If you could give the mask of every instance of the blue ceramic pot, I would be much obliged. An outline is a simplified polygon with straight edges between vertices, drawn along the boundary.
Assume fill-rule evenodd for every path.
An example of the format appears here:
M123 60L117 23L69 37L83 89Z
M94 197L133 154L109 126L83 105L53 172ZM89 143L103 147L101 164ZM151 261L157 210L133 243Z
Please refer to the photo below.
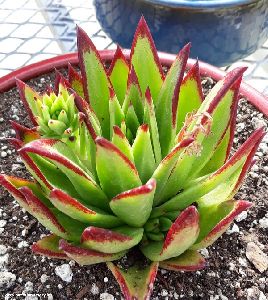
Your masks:
M97 17L105 32L117 43L126 48L130 48L133 36L138 22L143 13L150 28L158 50L173 53L177 53L180 48L188 42L192 42L191 56L218 66L222 66L230 64L250 54L263 44L268 37L268 0L95 0Z

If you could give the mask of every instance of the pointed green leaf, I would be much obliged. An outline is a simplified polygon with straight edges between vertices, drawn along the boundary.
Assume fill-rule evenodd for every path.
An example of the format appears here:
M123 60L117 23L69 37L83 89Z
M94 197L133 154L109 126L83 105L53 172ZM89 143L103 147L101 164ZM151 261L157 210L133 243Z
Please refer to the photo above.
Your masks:
M83 84L81 75L70 65L72 64L68 64L68 80L70 84L72 89L81 97L84 98Z
M42 139L31 142L20 149L20 153L34 153L39 156L44 157L48 159L54 163L69 179L72 183L75 188L84 201L89 204L103 209L109 209L108 199L100 188L88 173L89 171L85 172L84 168L76 155L63 142L56 140Z
M131 226L137 227L141 227L145 224L149 217L152 209L153 199L156 186L156 183L154 179L150 179L146 184L142 186L122 193L113 198L110 203L110 206L115 215L116 215L127 224Z
M105 253L117 253L131 248L138 244L142 238L143 234L143 228L138 228L128 227L126 226L115 228L112 230L105 229L91 226L85 229L81 237L81 242L83 246L93 250L98 251Z
M126 122L127 128L131 131L132 135L132 136L136 136L136 133L138 128L140 124L137 116L135 112L135 110L132 104L130 104L128 108L128 110L126 116Z
M110 137L112 140L113 132L113 127L116 126L120 126L125 117L119 102L113 90L111 88L110 91L109 107L110 117Z
M23 179L11 176L5 175L0 174L0 185L4 187L14 198L19 204L19 205L27 211L30 212L30 207L25 197L22 193L18 188L25 186L29 186L28 187L34 183Z
M101 135L101 126L99 121L95 113L89 103L88 103L82 98L77 94L75 92L74 97L75 104L77 108L80 112L81 112L86 116L85 120L84 120L90 133L92 137L92 139L94 139L98 136L96 135Z
M189 56L190 44L188 44L180 51L172 65L166 77L159 94L156 100L156 116L159 132L160 141L162 152L162 156L166 156L170 150L174 145L175 135L176 137L177 121L177 115L179 96L180 88L183 77L185 71L187 60Z
M79 63L81 70L83 81L83 85L86 102L87 101L90 103L98 118L100 122L102 130L103 135L106 139L110 137L110 128L109 105L109 99L110 97L109 88L111 88L111 84L107 75L99 54L94 45L90 39L87 35L82 29L78 27L77 32L77 39Z
M16 79L17 86L20 96L21 100L22 100L25 107L32 122L34 126L38 125L34 117L39 115L39 109L38 100L41 101L41 96L29 86L25 84L25 83L18 79Z
M63 192L60 190L55 189L50 193L49 198L55 207L59 209L59 210L72 218L80 221L81 222L88 223L91 225L97 226L105 228L111 228L116 227L123 224L117 217L108 214L94 207L86 206L84 205L76 199Z
M34 194L29 188L25 186L20 188L21 193L24 195L27 202L30 208L30 212L33 216L37 218L40 223L47 228L57 235L63 238L68 238L68 236L65 230L62 226L58 221L57 219L50 209L43 204Z
M166 212L171 211L180 210L185 208L201 198L203 196L218 188L221 193L225 193L226 200L231 199L241 185L247 171L251 164L254 155L262 139L265 134L263 128L260 128L253 133L250 137L226 163L217 171L209 176L206 176L200 180L193 181L186 189L160 206L153 210L151 217L155 217L160 216ZM220 186L226 182L229 182L224 187ZM234 181L231 184L228 180ZM215 192L213 199L217 193Z
M143 95L149 85L154 100L157 99L158 94L162 85L163 79L164 77L162 69L152 37L149 29L144 18L142 16L137 28L134 38L131 50L130 59L130 65L133 65L138 77L141 88Z
M211 173L215 171L221 167L228 159L230 154L233 142L235 131L236 125L237 107L238 103L236 103L236 107L233 108L233 113L232 118L230 124L225 133L224 136L217 146L215 150L213 155L208 162L201 171L198 176L200 176Z
M122 131L118 126L114 126L113 128L113 132L112 143L121 150L122 153L132 162L134 162L134 160L131 146L130 145L128 140Z
M110 261L117 260L124 256L126 252L125 251L118 253L111 254L99 252L79 246L73 245L64 240L60 240L59 244L59 248L71 259L75 260L78 264L82 265L91 265L104 262Z
M238 91L244 69L236 69L228 74L225 78L217 83L203 102L196 115L192 117L183 136L194 136L196 140L197 151L192 156L186 155L184 159L180 160L177 164L165 188L165 194L167 195L167 199L175 195L184 187L185 183L191 179L195 178L211 157L222 139L231 122L234 109L238 100Z
M64 259L68 259L67 255L61 250L59 248L59 242L60 238L57 236L52 234L43 238L37 242L33 244L31 248L34 253L37 254L43 255L51 258Z
M249 202L245 201L235 201L231 200L222 203L217 206L212 207L208 207L204 206L200 207L200 223L202 230L195 244L190 249L196 250L200 249L205 248L211 245L226 231L236 216L240 214L243 211L247 209L253 205Z
M108 72L109 77L114 89L118 99L119 102L122 106L125 97L127 88L127 84L129 69L128 63L120 47L118 46Z
M156 119L154 106L149 88L146 90L145 97L144 118L144 122L142 123L149 124L150 132L156 163L158 165L162 159L161 149L160 145L158 127Z
M135 164L136 167L139 173L139 175L143 183L147 182L152 175L156 167L156 163L155 161L153 149L152 147L150 134L149 127L147 124L142 124L138 129L136 137L132 146L133 153Z
M124 191L129 190L141 185L141 181L139 177L138 173L134 165L117 147L107 140L99 136L96 140L97 149L96 158L96 165L97 171L101 186L103 190L110 199L119 194Z
M196 251L187 250L186 252L179 256L178 257L163 261L160 262L159 266L164 269L174 271L195 271L200 270L206 267L206 262L202 255Z
M198 110L201 105L203 101L203 95L199 70L198 60L195 65L191 68L182 82L179 94L178 108L177 117L177 128L176 132L179 132L182 127L187 114Z
M150 299L150 296L152 292L155 279L157 274L158 268L158 263L151 263L148 267L142 268L139 266L137 264L125 270L116 266L112 263L107 263L108 268L110 269L119 285L124 296L125 300L132 300L137 299L142 300L146 300Z
M138 79L133 66L131 68L128 76L127 89L122 108L126 116L130 104L132 104L134 108L136 114L140 123L143 121L144 110L143 107L142 95Z
M59 95L60 93L60 87L64 89L68 88L66 87L71 87L70 84L64 76L56 69L55 72L56 76L55 77L54 87L54 91L48 93L49 95L53 93L55 95Z
M164 196L162 192L168 180L172 173L174 167L180 158L180 156L185 149L193 143L193 139L189 138L182 141L163 159L151 177L155 178L157 182L157 186L156 193L154 201L154 206L155 206L163 202L163 198Z
M153 261L161 261L176 257L186 251L189 247L193 245L197 238L199 233L199 215L197 210L194 206L190 206L183 211L182 212L175 221L170 228L167 234L164 242L151 242L141 247L141 250L146 257Z
M14 121L10 120L10 122L12 126L16 133L16 138L23 142L24 144L30 142L39 138L40 138L40 136L38 132L34 129L30 129L19 124Z

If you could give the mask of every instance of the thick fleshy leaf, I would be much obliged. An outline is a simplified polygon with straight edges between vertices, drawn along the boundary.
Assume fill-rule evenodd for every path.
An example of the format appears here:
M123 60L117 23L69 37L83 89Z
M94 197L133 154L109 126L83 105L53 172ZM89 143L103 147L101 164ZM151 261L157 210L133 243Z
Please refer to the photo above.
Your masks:
M98 119L89 103L88 103L82 98L77 94L75 92L74 97L75 104L77 108L80 112L81 112L86 116L85 120L84 120L88 129L90 134L91 134L92 139L94 139L98 136L96 135L101 135L101 126Z
M130 145L128 140L122 131L118 126L114 126L113 128L113 132L112 143L121 150L121 151L130 161L134 162L134 160L131 146Z
M138 77L142 93L144 94L148 86L152 93L153 99L156 100L163 82L164 77L162 67L160 63L154 43L149 29L144 18L142 16L140 20L134 38L131 50L130 59L130 64L133 65Z
M109 88L111 88L111 84L107 75L99 54L94 45L90 39L87 35L82 29L78 27L77 30L77 40L79 63L81 70L83 81L83 86L85 98L91 105L97 116L100 122L102 130L103 135L106 139L110 137L110 128L109 105L109 101L110 95Z
M57 69L55 69L55 73L56 77L55 75L54 89L54 93L57 95L59 94L60 90L60 86L64 87L65 89L72 86L70 84L67 80Z
M185 120L187 114L198 110L201 105L203 101L203 95L199 70L198 60L195 65L189 70L186 76L183 80L181 84L179 95L178 107L177 118L177 128L176 132L179 132L182 127Z
M96 158L96 165L97 171L101 186L103 190L110 199L119 194L124 191L132 189L141 185L142 184L135 166L117 147L107 140L99 136L96 140L97 149Z
M57 236L52 234L43 238L37 242L33 244L31 248L34 253L37 254L43 255L48 257L60 259L68 259L68 257L63 251L59 249L59 241L61 239Z
M67 233L61 224L60 224L55 216L49 208L43 204L43 202L35 196L31 189L25 186L20 188L21 193L24 195L27 202L30 208L30 211L33 216L37 218L40 223L47 228L57 235L63 238L67 238L68 237Z
M165 185L169 178L172 173L174 167L179 159L180 156L185 149L186 148L192 144L194 140L191 138L189 138L182 141L164 158L159 165L153 174L152 177L156 179L157 183L156 196L155 194L154 205L155 206L162 202L163 198L163 196L162 192L165 186Z
M202 234L201 234L196 242L191 248L195 250L205 248L209 246L215 242L228 228L236 216L240 214L243 211L247 209L252 206L252 203L245 201L237 201L231 200L222 203L219 205L214 207L210 207L207 211L207 215L205 215L205 211L206 207L202 207L200 210L200 222L202 227L207 229L206 230L202 230Z
M125 97L127 88L127 84L129 69L128 63L120 47L118 45L116 51L110 67L108 71L108 74L118 99L119 102L122 106Z
M203 179L194 181L183 191L165 203L153 210L152 217L160 216L166 212L184 209L192 203L199 200L202 197L217 188L221 188L220 185L229 179L235 178L235 182L231 184L228 184L220 191L226 193L226 200L231 199L241 185L248 169L251 165L253 157L265 133L262 127L253 133L250 137L226 163L217 171L209 176L205 176Z
M70 84L72 89L81 97L84 98L84 94L83 87L82 78L80 74L70 65L72 64L68 64L68 80Z
M104 262L117 260L124 256L126 252L125 251L118 253L114 253L109 254L96 251L79 246L73 245L64 240L60 240L59 244L59 248L71 259L75 260L78 264L83 265L91 265Z
M162 157L166 156L170 150L174 145L174 141L176 136L177 122L177 115L179 96L181 84L185 70L188 57L189 57L190 45L189 43L180 51L172 65L169 71L161 88L160 92L158 96L154 101L156 101L156 116L159 132L160 141L162 152Z
M115 93L113 89L110 89L109 109L110 115L110 139L112 139L113 133L113 127L116 126L120 126L125 117L119 102Z
M53 188L54 187L59 188L63 190L74 197L76 197L79 195L74 188L70 180L54 165L47 160L37 155L25 153L18 150L21 157L27 169L38 182L42 187L44 193L48 195ZM18 142L18 140L13 140L12 143L14 144ZM22 143L17 149L23 146Z
M82 113L80 111L79 116L79 135L75 141L74 140L75 144L74 150L79 157L80 161L86 166L87 170L89 170L92 175L94 180L96 181L97 180L96 171L96 162L95 164L96 149L95 142L89 130L88 129L86 122L87 122L86 116Z
M178 257L163 261L160 262L159 266L167 270L176 271L195 271L200 270L206 267L207 265L205 260L202 256L201 254L196 251L187 250L186 252L179 256Z
M77 191L84 201L84 202L102 209L109 209L109 206L107 198L100 188L88 173L83 170L84 168L78 158L71 150L67 145L58 140L42 139L29 143L20 149L20 153L33 153L37 154L42 157L46 158L53 162L70 180Z
M20 95L21 100L22 100L24 105L33 124L33 125L37 126L38 125L36 121L35 116L39 114L39 109L38 100L41 101L41 96L29 86L20 80L18 78L16 81L18 90Z
M16 133L16 138L23 142L23 143L27 143L37 139L41 137L40 136L38 132L34 129L30 129L13 121L10 121L11 124Z
M117 253L131 248L138 244L142 238L143 234L143 228L136 228L125 226L115 228L111 230L95 227L92 226L85 229L81 237L81 241L82 245L88 248L105 253Z
M185 133L181 136L193 136L196 140L197 151L191 155L187 155L181 160L177 164L173 172L168 181L165 191L166 199L177 194L184 186L187 181L196 177L209 160L213 154L223 137L230 124L232 117L237 106L238 96L238 91L244 70L242 67L229 72L224 79L217 83L203 102L196 115L191 117L186 130L182 129Z
M229 127L226 132L224 136L217 147L212 157L200 172L197 177L201 177L214 172L220 168L226 161L228 158L229 153L228 152L229 145L231 138L231 136L230 127Z
M15 199L19 204L22 207L27 211L30 212L30 208L28 203L21 191L17 188L19 188L23 186L28 186L28 187L34 183L23 179L11 176L0 174L0 185L2 185Z
M132 148L135 164L142 182L144 183L148 181L151 177L156 167L156 164L153 149L151 142L151 138L149 128L150 127L146 124L142 124L138 129L136 137L133 143Z
M150 299L151 292L152 292L155 279L157 274L158 268L158 262L153 262L146 268L135 265L125 270L122 269L112 263L107 263L108 268L110 269L119 285L124 296L124 300L135 300L133 299L142 300L146 300Z
M125 114L126 115L128 111L130 104L132 104L134 108L135 112L140 123L143 121L144 110L143 107L142 95L140 87L136 73L133 66L131 68L128 76L127 89L122 108Z
M132 104L130 104L128 108L128 110L126 116L126 123L127 127L131 132L133 137L135 136L138 128L140 124L134 108Z
M141 250L146 257L153 261L161 261L176 257L186 251L189 247L193 245L197 238L199 233L199 215L197 210L194 206L190 206L183 211L177 218L170 228L167 234L164 242L149 242L147 245L141 246Z
M127 224L131 226L137 227L141 227L145 224L149 217L151 212L156 184L155 180L151 179L146 184L142 186L122 193L113 198L110 203L110 206L115 215L116 215L121 219Z
M145 97L144 118L144 122L142 123L149 124L150 132L155 158L156 164L158 165L162 159L161 149L159 137L158 127L155 114L155 109L154 105L149 88L148 87L145 93Z
M208 162L204 167L199 174L199 176L200 176L211 173L215 171L221 167L228 159L233 145L233 141L235 133L236 126L237 108L238 102L234 103L233 112L231 119L230 124L227 130L226 131L224 136L217 146L215 150L213 155Z
M49 198L55 207L59 209L59 210L72 218L91 225L97 226L105 228L111 228L116 227L123 224L117 217L108 214L94 207L89 207L84 205L76 199L63 192L63 191L54 189L50 194Z

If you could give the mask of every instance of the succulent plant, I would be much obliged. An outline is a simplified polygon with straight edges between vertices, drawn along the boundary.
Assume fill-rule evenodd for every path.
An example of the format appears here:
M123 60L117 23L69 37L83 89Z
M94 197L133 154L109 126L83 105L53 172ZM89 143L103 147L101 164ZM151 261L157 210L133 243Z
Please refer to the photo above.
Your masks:
M233 141L240 84L244 68L234 69L215 85L207 96L203 97L198 62L185 74L190 45L186 45L178 54L169 70L165 73L161 65L151 35L143 17L137 28L128 62L119 46L108 71L104 65L98 52L84 31L78 27L78 51L81 74L69 65L68 80L58 72L54 91L40 95L23 82L17 81L20 94L35 127L30 129L13 122L17 137L11 140L35 180L31 181L1 174L0 182L14 197L23 208L39 220L52 234L35 243L32 248L35 253L62 259L72 259L82 265L88 265L105 262L119 283L126 299L149 299L158 266L168 270L183 271L194 271L206 267L206 262L198 250L209 246L220 237L239 213L251 206L248 201L234 199L234 195L241 185L246 173L253 163L253 156L264 134L263 128L256 130L246 142L229 158ZM133 266L126 270L121 266L111 262L121 258L134 247L138 248L148 260L146 267Z

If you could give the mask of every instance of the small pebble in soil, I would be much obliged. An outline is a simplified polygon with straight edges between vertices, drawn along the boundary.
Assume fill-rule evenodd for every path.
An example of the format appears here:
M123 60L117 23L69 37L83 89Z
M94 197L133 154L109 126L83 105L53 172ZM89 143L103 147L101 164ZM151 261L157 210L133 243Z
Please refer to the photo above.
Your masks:
M43 283L44 284L47 280L49 278L46 274L42 274L40 278L41 283Z
M18 248L22 248L27 247L29 246L28 242L24 241L22 241L18 243Z
M70 283L72 280L73 274L71 268L69 264L64 264L60 266L57 266L55 269L56 276L57 275L64 281Z
M10 254L6 254L4 255L0 255L0 270L4 271L8 263L9 255Z
M4 245L0 245L0 255L5 255L7 251L7 247Z
M234 233L239 233L240 232L239 227L235 224L233 224L231 228L226 231L226 234L230 235Z
M235 219L237 222L240 222L246 219L247 217L247 211L244 211L238 215Z
M100 294L100 300L115 300L114 296L108 293L104 293Z
M91 290L90 290L93 295L98 295L99 293L99 288L98 287L94 282L91 287Z
M6 220L0 220L0 228L2 228L6 226L7 222Z
M2 290L6 290L11 287L14 283L16 279L16 275L10 272L6 271L2 271L1 273L0 271L0 291Z
M261 228L266 229L268 228L268 218L267 217L263 217L263 218L259 220L259 224Z
M258 270L258 271L262 273L268 269L268 257L260 248L257 244L253 242L249 242L247 245L246 251L246 255L248 259Z
M205 248L200 250L201 255L205 258L209 258L209 251Z
M106 283L107 283L109 279L106 277L105 276L103 281Z
M27 293L29 293L33 291L33 283L29 281L28 280L25 284L24 288L24 292Z

